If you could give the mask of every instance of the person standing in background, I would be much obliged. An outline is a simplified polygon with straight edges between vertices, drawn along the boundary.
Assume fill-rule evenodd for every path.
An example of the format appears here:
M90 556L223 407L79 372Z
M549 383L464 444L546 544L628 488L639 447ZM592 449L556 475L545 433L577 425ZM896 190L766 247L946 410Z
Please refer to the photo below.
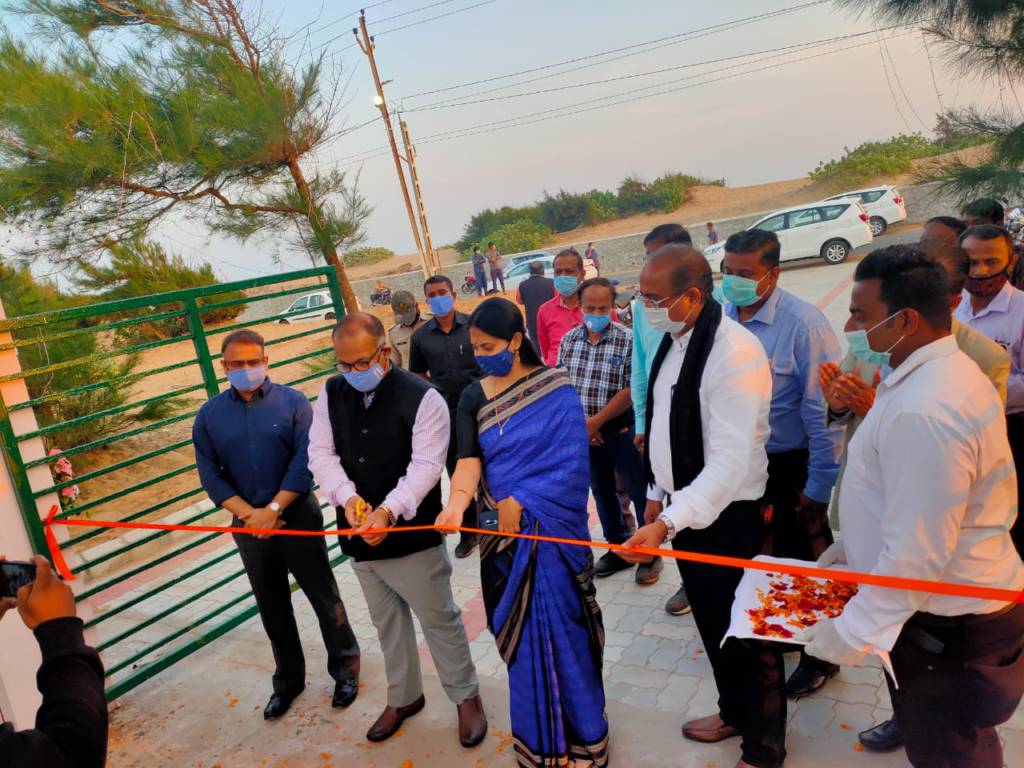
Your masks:
M516 293L516 302L525 307L526 325L531 342L539 349L539 344L537 334L537 314L540 306L554 298L555 294L554 281L544 275L545 270L543 261L535 261L530 264L529 270L530 276L518 286Z
M446 275L433 275L424 282L424 294L433 317L413 334L410 346L409 370L440 389L449 410L451 434L455 434L454 425L459 399L464 389L483 375L474 355L468 332L468 316L455 309L453 284ZM463 532L454 553L460 560L470 555L477 544L477 534ZM457 443L453 439L449 444L446 460L446 468L450 478L454 472L457 459ZM467 527L478 527L478 506L473 504L467 516Z
M716 230L715 230L713 222L707 222L706 226L707 232L707 237L709 246L717 244L719 240L719 236Z
M388 331L388 343L394 351L391 359L396 365L408 367L411 338L414 332L424 325L430 318L421 314L418 303L412 293L408 291L399 291L394 294L391 302L395 323Z
M770 362L772 371L771 433L766 448L768 456L768 479L764 502L771 507L768 535L770 553L777 557L814 561L834 541L826 512L839 469L839 461L842 450L842 432L827 428L818 367L840 360L840 344L828 321L819 309L779 287L781 245L775 233L753 228L732 234L727 240L722 264L725 313L755 335L761 343ZM839 668L801 654L800 663L787 683L787 695L796 698L815 692L837 673Z
M479 246L474 246L471 259L477 291L477 295L481 297L485 296L487 292L487 276L486 272L487 258L483 255Z
M272 529L287 526L290 530L323 531L324 519L315 493L307 456L312 409L308 398L298 390L271 382L266 372L268 363L263 337L250 329L241 329L228 334L222 342L222 367L227 375L230 388L204 403L196 416L192 434L200 481L211 501L232 513L232 528ZM272 695L263 713L266 720L282 717L305 687L305 660L292 605L289 575L293 575L316 613L327 652L328 670L336 682L332 706L345 709L358 697L360 653L330 565L325 538L318 536L271 536L236 533L234 537L276 660Z
M1006 413L1007 434L1017 473L1018 498L1024 498L1024 292L1010 284L1009 277L1017 261L1011 237L1002 227L988 224L970 227L961 235L960 243L970 259L970 275L966 282L966 295L955 312L956 318L992 339L1010 354L1011 370L1007 386ZM1024 517L1018 516L1011 533L1018 552L1024 553Z
M640 453L644 452L646 427L645 421L647 405L649 375L664 333L648 324L640 298L634 300L632 311L633 335L631 370L631 396L635 418L635 446ZM666 244L692 245L691 236L685 228L677 224L664 224L653 228L644 239L645 259ZM665 604L666 613L676 616L686 615L691 610L685 587L682 583L679 589ZM676 561L682 577L682 561Z
M584 259L591 261L599 277L601 269L600 259L596 248L595 247L593 242L589 242L584 254Z
M557 295L541 306L537 314L537 337L542 358L548 367L555 367L558 363L558 351L562 339L567 332L583 323L583 316L579 304L578 289L583 280L584 266L582 257L575 249L569 248L558 253L553 262L555 276L553 282Z
M501 262L501 256L498 251L494 242L492 240L488 245L487 260L489 264L493 290L497 290L500 282L502 292L506 291L504 280L503 270Z

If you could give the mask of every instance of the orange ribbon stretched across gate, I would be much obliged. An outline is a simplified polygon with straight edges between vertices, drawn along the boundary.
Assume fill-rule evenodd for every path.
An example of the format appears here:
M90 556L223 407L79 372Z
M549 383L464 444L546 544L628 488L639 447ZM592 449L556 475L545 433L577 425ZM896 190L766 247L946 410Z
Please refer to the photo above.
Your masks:
M801 566L711 554L666 549L636 548L629 552L726 567L747 568L764 571L936 594L967 597L1011 603L1024 603L1024 591L821 568L813 566ZM261 529L206 525L187 525L72 519L56 520L56 505L45 520L45 532L54 565L64 579L71 580L75 578L66 564L52 530L53 526L166 531L182 531L198 533L242 533L251 535L292 536L347 536L356 533L352 528L317 531L278 529ZM443 529L443 532L463 532L577 546L593 547L615 551L624 551L622 545L520 533L503 533L486 529L461 527ZM387 533L391 535L414 531L437 530L434 526L403 526L384 530L366 530L359 534Z

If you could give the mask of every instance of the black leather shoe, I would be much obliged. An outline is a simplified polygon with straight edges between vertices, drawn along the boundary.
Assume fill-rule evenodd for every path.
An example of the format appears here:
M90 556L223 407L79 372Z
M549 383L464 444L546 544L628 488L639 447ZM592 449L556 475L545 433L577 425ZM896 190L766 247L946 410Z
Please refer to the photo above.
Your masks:
M594 578L605 578L619 572L633 567L634 566L623 559L613 552L609 551L597 560L594 569Z
M469 556L477 546L478 538L478 534L463 534L454 552L456 558L463 559Z
M346 708L352 704L357 697L359 689L359 683L358 679L350 679L337 682L332 699L332 708Z
M786 684L787 695L791 698L797 699L811 694L823 687L828 680L838 674L839 666L816 661L808 661L806 657L802 657L799 664L790 677Z
M896 750L903 746L903 741L897 720L895 716L886 721L860 733L857 738L865 748L873 752L888 752Z
M263 715L265 720L271 720L279 718L287 712L295 699L303 690L288 694L273 694L265 708Z

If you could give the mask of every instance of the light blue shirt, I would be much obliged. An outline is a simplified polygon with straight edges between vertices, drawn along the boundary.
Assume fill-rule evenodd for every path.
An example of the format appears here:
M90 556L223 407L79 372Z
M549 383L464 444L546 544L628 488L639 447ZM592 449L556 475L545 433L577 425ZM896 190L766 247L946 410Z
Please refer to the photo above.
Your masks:
M645 434L648 381L650 372L659 347L665 334L651 327L645 318L642 302L634 300L632 310L632 324L633 336L631 368L631 395L636 423L635 434Z
M971 305L971 295L965 291L954 316L962 323L978 331L1002 346L1010 354L1011 370L1007 382L1006 410L1009 415L1024 412L1024 316L1024 292L1007 283L988 305L975 314Z
M827 319L816 307L777 287L750 321L740 321L737 308L729 303L724 305L726 315L740 323L759 339L769 359L772 371L772 398L770 416L770 436L766 448L768 454L808 448L809 454L808 478L803 492L814 501L828 502L839 471L839 461L842 450L843 432L826 427L824 400L818 377L820 365L825 362L839 362L841 346Z

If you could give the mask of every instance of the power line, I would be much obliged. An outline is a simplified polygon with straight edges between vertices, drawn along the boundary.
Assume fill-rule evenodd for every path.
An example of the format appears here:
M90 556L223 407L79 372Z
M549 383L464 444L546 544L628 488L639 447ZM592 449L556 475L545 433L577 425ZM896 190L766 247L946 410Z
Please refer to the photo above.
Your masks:
M921 124L925 131L929 131L930 127L925 123L917 112L913 104L910 100L904 88L902 81L888 45L884 34L879 29L879 34L882 40L882 44L884 49L884 54L888 57L896 83L908 107L916 119Z
M874 34L873 30L800 43L786 46L696 62L644 72L624 75L598 80L566 85L526 92L466 101L457 101L453 100L409 108L404 111L414 112L487 103L550 93L644 77L729 61L785 51L804 50L823 46L838 42ZM901 28L908 26L904 24L886 28L890 29Z
M934 64L930 51L927 38L927 32L922 29L921 34L929 65L931 78L941 112L945 113L945 108L943 102L942 95L938 87L935 73Z
M562 61L509 73L416 93L403 97L408 99L445 92L547 70L563 66L649 46L668 41L682 42L681 38L685 38L702 32L706 32L736 25L745 24L794 12L822 4L828 0L814 0L803 4L759 14L671 35Z
M622 94L582 102L564 107L512 118L483 126L477 126L436 134L421 140L419 144L428 144L459 139L514 128L526 126L566 117L573 117L586 112L630 103L682 91L776 68L814 59L823 56L842 52L877 44L871 41L773 64L681 86L670 88L655 92L576 110L579 105L616 98ZM344 163L348 165L361 163L379 156L375 153L360 159ZM564 114L549 114L560 111ZM729 67L718 71L737 68ZM536 115L536 119L526 119Z
M903 122L908 132L913 132L910 124L903 112L900 106L889 74L888 65L882 45L882 40L880 32L878 38L879 55L886 81L895 109Z
M439 0L439 2L435 2L431 4L400 13L380 19L376 19L374 22L380 24L389 21L418 13L422 11L443 5L449 4L456 0Z
M378 0L380 1L364 6L362 9L347 13L309 32L307 36L319 33L348 19L354 17L358 17L361 11L367 10L392 2L392 0ZM299 28L295 34L299 34L305 29L309 27L313 22ZM299 39L293 36L292 41Z

